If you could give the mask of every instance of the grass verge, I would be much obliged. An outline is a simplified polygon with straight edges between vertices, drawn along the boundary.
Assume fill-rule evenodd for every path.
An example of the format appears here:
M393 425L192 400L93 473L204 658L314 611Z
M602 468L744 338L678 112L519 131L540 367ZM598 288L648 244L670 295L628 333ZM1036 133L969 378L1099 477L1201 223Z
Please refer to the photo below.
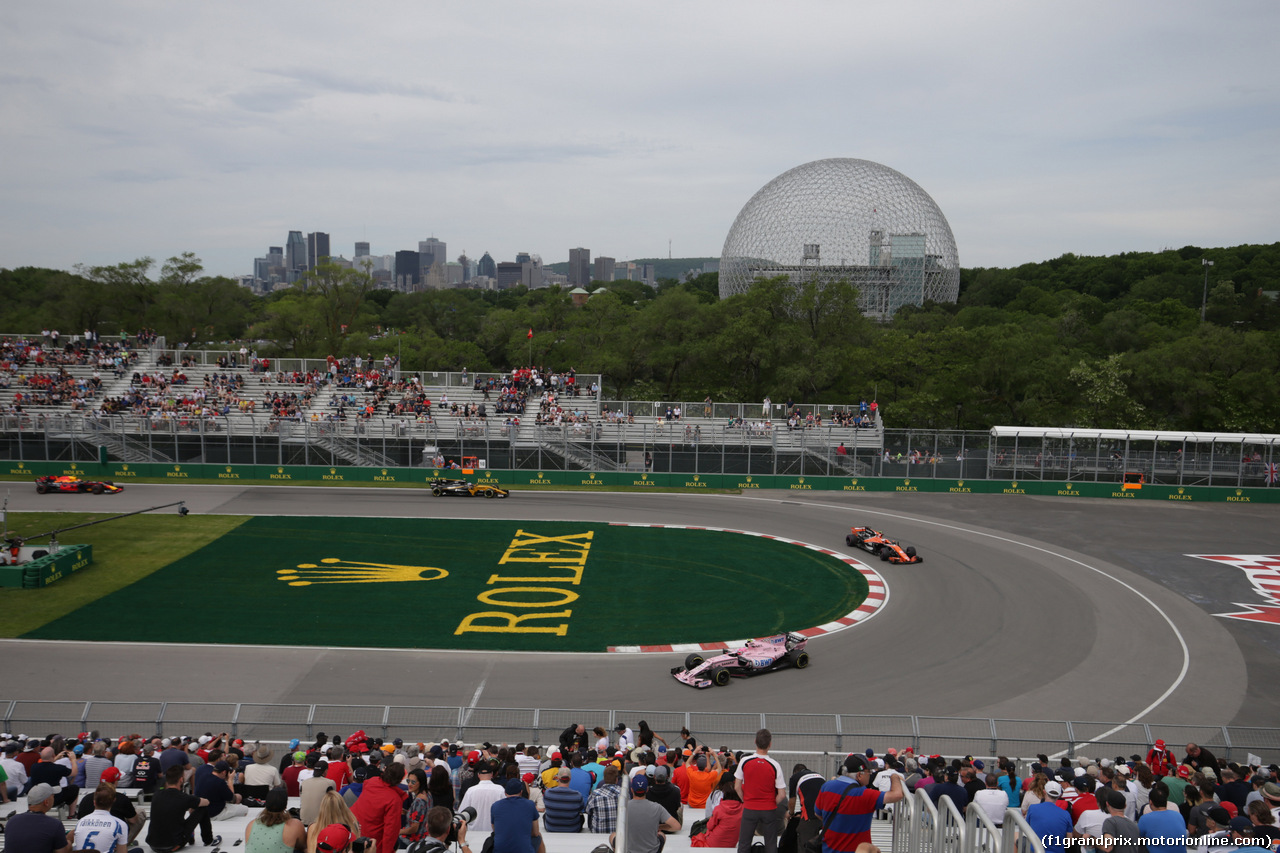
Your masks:
M181 517L172 511L164 515L138 515L65 533L58 538L62 544L91 544L95 548L93 565L50 586L38 589L0 589L0 637L19 636L121 589L206 545L240 526L248 517L206 515ZM9 528L24 537L108 517L109 514L71 513L20 513L10 511ZM129 619L131 614L103 610L102 619Z

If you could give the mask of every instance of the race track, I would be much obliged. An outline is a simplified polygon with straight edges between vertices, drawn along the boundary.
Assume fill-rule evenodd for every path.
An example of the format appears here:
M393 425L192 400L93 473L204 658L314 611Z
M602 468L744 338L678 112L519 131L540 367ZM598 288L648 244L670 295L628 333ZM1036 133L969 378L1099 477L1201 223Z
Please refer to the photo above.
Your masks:
M290 613L278 613L281 647L163 646L0 640L7 699L244 701L274 703L358 703L498 707L891 714L1271 726L1280 716L1280 706L1267 688L1280 678L1275 626L1238 623L1212 616L1249 594L1240 571L1181 556L1192 553L1273 553L1274 508L981 495L790 493L764 491L745 495L517 492L507 501L432 499L426 490L135 485L107 501L113 511L126 511L182 499L194 513L345 516L362 525L361 517L437 517L693 524L780 535L873 560L843 544L849 524L868 524L918 548L926 562L906 567L873 562L889 584L889 599L878 615L845 631L811 640L812 666L700 692L680 686L667 674L683 654L583 655L288 647ZM432 619L431 612L363 613L357 600L334 600L335 619ZM139 602L150 618L215 619L213 614L170 611L163 601ZM646 580L640 575L617 578L619 619L644 619L627 607L628 589ZM83 495L42 497L39 509L89 509ZM254 602L219 602L219 619ZM707 608L733 608L728 595Z

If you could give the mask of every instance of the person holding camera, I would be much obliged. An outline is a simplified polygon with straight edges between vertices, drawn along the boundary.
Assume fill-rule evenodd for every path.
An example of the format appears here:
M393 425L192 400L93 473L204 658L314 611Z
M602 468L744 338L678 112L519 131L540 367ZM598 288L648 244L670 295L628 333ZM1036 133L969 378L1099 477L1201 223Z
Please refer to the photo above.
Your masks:
M401 828L401 815L406 796L399 786L404 777L404 765L392 762L384 770L381 776L371 777L364 783L359 797L351 808L363 831L376 841L381 851L396 851Z
M704 745L688 765L686 772L689 785L688 806L694 809L705 809L708 796L717 786L724 771L720 755L712 752Z
M445 853L455 839L462 849L470 853L470 847L466 840L467 822L464 815L455 816L449 808L442 806L433 806L426 814L426 828L427 836L411 844L408 848L408 853Z

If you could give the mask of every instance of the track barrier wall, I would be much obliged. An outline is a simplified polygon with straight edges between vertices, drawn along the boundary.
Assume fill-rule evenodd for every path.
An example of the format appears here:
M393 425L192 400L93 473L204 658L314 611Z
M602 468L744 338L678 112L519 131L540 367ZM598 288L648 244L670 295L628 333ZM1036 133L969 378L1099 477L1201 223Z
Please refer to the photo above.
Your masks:
M131 480L145 479L172 482L191 480L301 484L334 483L425 485L435 478L465 478L471 481L519 488L523 486L622 487L637 489L779 490L800 491L969 493L1187 502L1280 503L1280 488L1146 485L1129 489L1118 483L1069 481L810 476L567 471L563 470L478 470L468 476L457 470L422 468L272 465L124 463L120 462L0 461L0 470L12 477L71 475L126 484Z
M277 741L315 737L318 732L344 736L360 728L372 736L426 742L441 741L554 744L563 730L572 723L597 723L611 730L620 721L632 726L644 718L655 732L673 733L686 726L703 744L746 749L759 728L770 728L776 748L770 753L785 765L801 759L815 771L833 775L847 754L870 746L878 750L912 747L916 754L1030 757L1040 752L1069 756L1112 757L1146 752L1157 737L1178 745L1195 741L1228 761L1245 761L1249 753L1263 757L1263 765L1280 760L1280 729L1224 726L1200 726L1040 720L952 719L922 717L771 713L729 713L614 709L481 708L477 707L226 703L0 700L4 731L33 733L99 731L106 735L129 733L169 736L226 731L238 738Z

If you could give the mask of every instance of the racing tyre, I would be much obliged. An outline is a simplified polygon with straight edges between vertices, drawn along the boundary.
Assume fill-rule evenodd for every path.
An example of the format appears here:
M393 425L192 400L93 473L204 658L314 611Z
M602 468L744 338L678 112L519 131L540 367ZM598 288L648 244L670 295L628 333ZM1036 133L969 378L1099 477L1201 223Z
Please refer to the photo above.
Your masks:
M846 536L846 545L850 547L854 547L854 538L851 534Z
M731 677L729 670L724 668L715 668L710 674L710 678L715 686L724 686L730 683Z
M880 547L878 554L881 561L888 561L890 557L890 549L884 547Z
M443 490L437 487L432 489L432 495L438 497L443 495Z
M912 558L916 557L916 549L912 546L908 546L905 548L905 552L908 557Z
M486 488L483 493L483 497L490 499L496 497L496 493L494 489L490 488Z
M792 658L792 664L795 668L800 669L806 668L809 664L809 657L807 652L801 651Z
M102 494L104 491L104 486L100 483L94 483L90 488L90 490L93 494L98 495Z
M36 489L38 494L44 494L48 493L49 489L48 484L41 482L36 484Z
M685 666L686 670L691 670L702 664L705 660L704 657L696 653L690 653L685 660Z
M32 555L32 559L39 559L48 556L48 550L40 550L33 551Z

